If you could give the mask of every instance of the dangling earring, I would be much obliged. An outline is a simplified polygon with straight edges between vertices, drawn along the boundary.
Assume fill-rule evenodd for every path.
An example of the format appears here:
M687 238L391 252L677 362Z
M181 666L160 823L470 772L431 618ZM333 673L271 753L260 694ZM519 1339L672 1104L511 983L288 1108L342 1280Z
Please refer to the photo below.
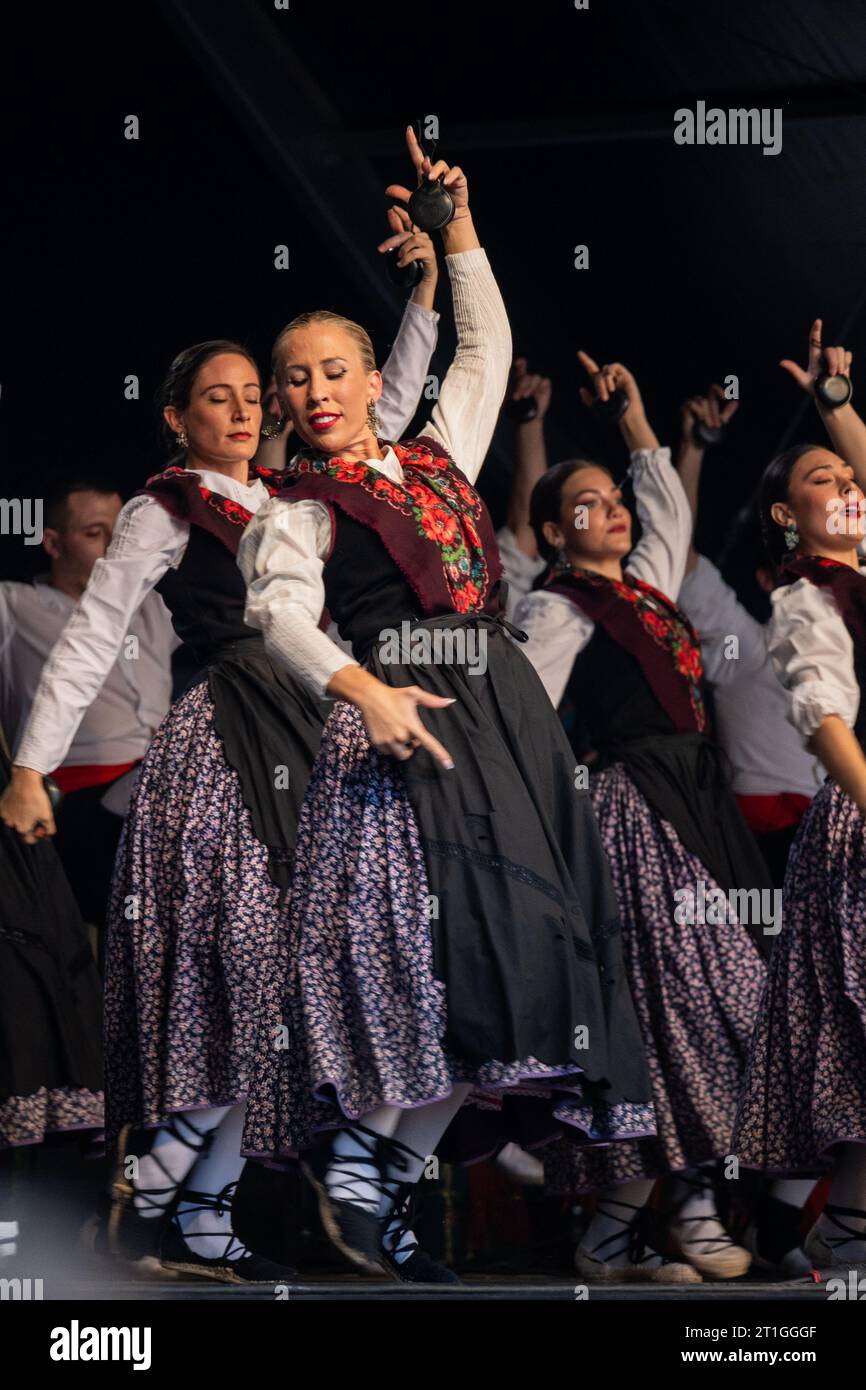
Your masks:
M180 430L176 435L177 442L180 448L185 449L188 445L188 439L184 431Z
M262 438L268 440L272 440L280 436L285 426L285 418L281 416L277 421L263 425L260 432Z
M792 522L785 527L784 532L785 543L788 550L793 550L799 545L800 539L799 533L796 525Z
M565 549L561 547L557 550L554 563L554 567L557 572L571 571L572 565Z
M367 420L368 426L372 433L377 436L380 425L379 419L375 408L374 401L369 401L367 409Z

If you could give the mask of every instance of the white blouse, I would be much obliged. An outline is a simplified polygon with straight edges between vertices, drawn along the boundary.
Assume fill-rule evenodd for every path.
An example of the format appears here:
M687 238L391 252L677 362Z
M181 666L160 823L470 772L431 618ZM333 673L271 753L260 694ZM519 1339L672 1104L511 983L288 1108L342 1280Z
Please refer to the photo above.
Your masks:
M633 481L637 514L642 528L642 538L631 552L623 569L636 578L651 585L669 597L677 594L684 574L692 532L692 516L688 501L667 447L633 451L629 471ZM529 639L523 649L535 667L554 706L560 705L575 659L591 639L595 625L567 596L537 590L525 596L516 606L513 622L527 633Z
M330 515L321 502L273 498L250 520L239 546L238 563L248 584L246 622L263 630L267 651L304 680L316 695L326 697L329 680L340 668L359 664L317 627L325 603L324 560L332 545ZM439 439L470 482L475 483L489 446L507 384L511 361L511 337L506 311L484 250L480 248L445 257L453 289L457 349L429 421L418 433ZM403 480L402 467L390 446L382 459L367 459L368 465L400 484Z
M853 728L859 710L860 692L854 672L853 642L839 612L831 592L802 577L791 585L775 590L771 596L773 606L768 643L770 656L779 678L792 695L791 721L804 740L808 740L828 715L838 715L849 728Z
M188 543L190 524L169 514L154 497L133 497L121 510L105 557L96 562L84 594L52 650L44 669L15 758L17 764L47 773L63 764L84 714L101 689L119 653L132 616L164 574L181 563ZM398 435L411 419L420 396L436 339L437 315L409 304L387 365L385 426ZM237 502L253 514L269 500L269 492L260 479L245 485L217 471L194 470L211 491Z

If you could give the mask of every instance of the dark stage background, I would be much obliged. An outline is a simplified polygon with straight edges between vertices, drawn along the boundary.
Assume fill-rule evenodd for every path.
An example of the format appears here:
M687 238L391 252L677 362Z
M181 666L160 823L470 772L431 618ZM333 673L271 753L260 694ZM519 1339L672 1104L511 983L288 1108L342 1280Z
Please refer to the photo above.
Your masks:
M127 494L162 463L152 398L171 355L192 341L218 335L245 339L265 365L275 331L297 311L326 305L363 321L383 357L399 320L400 300L387 284L374 246L385 232L385 183L409 180L401 130L414 117L439 116L441 156L467 169L474 214L509 308L516 349L554 378L550 458L591 449L625 463L624 454L578 405L577 347L633 367L661 437L671 441L681 399L732 372L739 376L742 404L726 447L707 459L700 541L717 553L761 468L781 442L819 434L802 396L776 364L781 356L802 357L811 319L823 315L826 342L843 341L866 361L866 5L861 1L592 0L586 12L566 0L508 6L477 0L419 6L292 0L287 11L266 0L155 4L11 6L2 84L6 107L4 300L0 416L4 496L40 496L46 475L58 469L109 474ZM673 143L673 112L702 98L710 105L783 107L783 152L770 158L757 147L684 148ZM502 425L481 482L500 517L510 465L510 429ZM4 537L3 577L21 577L38 565L40 551ZM452 344L445 276L439 294L443 370ZM573 269L574 246L589 245L590 270ZM124 400L124 377L139 376L141 400ZM289 246L290 270L274 269L274 246ZM139 140L124 139L124 117L140 120ZM866 400L866 372L854 400Z

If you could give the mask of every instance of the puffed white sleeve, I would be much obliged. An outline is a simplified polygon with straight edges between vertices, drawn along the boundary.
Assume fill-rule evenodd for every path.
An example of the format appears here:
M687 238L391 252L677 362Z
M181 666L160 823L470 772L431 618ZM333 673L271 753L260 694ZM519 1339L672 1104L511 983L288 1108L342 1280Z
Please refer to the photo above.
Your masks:
M106 556L96 561L84 593L48 657L15 758L16 764L44 773L52 772L63 763L83 716L99 692L119 654L131 618L162 575L182 557L188 538L188 525L171 516L154 498L136 496L121 509Z
M850 729L854 727L859 707L859 688L854 672L853 642L830 592L815 585L805 578L775 591L771 596L773 609L769 627L768 649L774 667L782 683L792 694L790 720L804 739L808 740L828 715L838 715Z
M384 440L399 441L403 436L417 409L426 380L430 361L437 342L439 314L414 303L410 300L407 304L390 355L382 367L383 389L376 407L380 425L379 433Z
M625 568L637 578L653 586L669 597L675 597L679 591L685 572L693 526L691 509L678 473L671 463L670 449L665 447L632 451L629 473L633 481L637 514L642 528L642 537L629 556Z
M481 247L447 256L446 263L451 281L457 342L455 356L442 384L438 399L427 424L419 433L438 437L471 484L475 482L488 451L508 382L512 353L511 331L503 300L485 252Z
M516 606L513 622L529 636L522 649L535 668L554 706L558 706L565 690L575 659L591 638L595 624L567 598L561 595L535 591L522 598Z
M247 585L245 616L247 623L262 630L267 651L274 659L297 675L317 697L328 698L326 688L335 671L358 663L320 630L319 623L325 604L323 568L331 543L331 520L328 510L320 503L306 499L293 502L274 497L262 506L250 520L241 538L237 561Z

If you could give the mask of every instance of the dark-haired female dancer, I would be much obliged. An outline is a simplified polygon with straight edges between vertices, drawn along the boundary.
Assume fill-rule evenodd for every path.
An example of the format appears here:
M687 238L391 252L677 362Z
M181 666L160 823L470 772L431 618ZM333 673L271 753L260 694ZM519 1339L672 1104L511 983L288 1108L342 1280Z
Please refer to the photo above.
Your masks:
M535 674L496 616L497 556L489 517L473 485L488 445L511 363L508 318L471 220L465 176L441 163L429 168L410 130L406 135L419 180L443 176L456 204L455 219L443 231L458 331L457 353L423 437L390 447L376 433L377 372L364 329L326 313L307 314L284 329L275 348L276 379L297 433L309 446L289 464L290 487L253 519L240 546L239 561L250 585L246 616L264 631L267 649L337 703L327 723L302 814L291 906L287 975L265 994L257 1070L248 1103L246 1150L262 1154L308 1148L317 1129L339 1128L307 1163L331 1240L357 1266L413 1281L450 1279L420 1252L400 1214L447 1126L474 1085L494 1097L528 1080L546 1137L560 1132L559 1116L598 1141L652 1129L643 1054L622 971L615 903L588 798L574 790L570 751ZM315 626L324 602L359 660L350 662Z
M586 1277L610 1281L644 1278L663 1282L736 1277L751 1263L749 1253L734 1245L718 1218L713 1189L713 1160L727 1155L738 1092L765 971L759 950L726 896L733 889L770 888L770 879L721 774L714 745L707 736L699 649L695 634L670 596L679 590L690 542L691 514L682 485L647 421L636 381L620 363L602 369L581 353L602 398L619 387L630 402L619 426L628 445L642 539L632 552L630 515L609 472L582 459L554 466L534 487L529 513L541 552L554 560L545 585L520 602L514 620L530 634L527 650L564 722L580 766L588 777L623 921L626 966L649 1061L659 1137L584 1155L563 1140L544 1155L548 1185L563 1192L601 1190L597 1210L576 1254L576 1266ZM634 1256L641 1215L658 1175L677 1173L670 1233L688 1265Z
M158 587L171 611L175 628L200 661L201 675L163 721L144 760L115 866L106 973L107 1123L120 1143L109 1236L116 1253L135 1252L148 1264L159 1247L163 1266L229 1282L271 1280L287 1273L248 1251L232 1230L231 1201L241 1171L240 1138L260 985L275 966L298 813L321 731L322 707L265 655L260 636L244 623L244 585L234 560L242 528L275 488L273 476L248 464L258 446L262 412L258 369L243 347L213 340L178 355L162 392L165 422L184 451L183 463L158 475L122 510L107 557L97 563L85 593L46 667L0 813L31 841L54 829L40 774L60 764L79 719L120 650L128 620L150 588ZM414 374L413 409L423 386L430 352L396 354L397 368ZM430 297L435 258L429 238L417 235L406 248L405 259L421 259L429 271L425 291ZM127 1153L128 1128L162 1125L147 1153ZM389 424L402 428L407 420L402 410Z
M784 929L775 946L751 1050L732 1147L743 1163L783 1173L817 1173L833 1163L828 1204L805 1241L805 1253L818 1268L866 1261L866 792L866 579L857 550L863 539L866 474L866 427L849 403L835 410L818 406L837 452L809 443L786 451L768 465L760 489L760 513L779 586L774 592L769 651L778 674L793 697L792 720L829 775L807 811L790 852L784 888ZM821 348L819 319L812 327L808 369L786 364L809 394L824 363L832 375L849 375L851 355L842 348Z

